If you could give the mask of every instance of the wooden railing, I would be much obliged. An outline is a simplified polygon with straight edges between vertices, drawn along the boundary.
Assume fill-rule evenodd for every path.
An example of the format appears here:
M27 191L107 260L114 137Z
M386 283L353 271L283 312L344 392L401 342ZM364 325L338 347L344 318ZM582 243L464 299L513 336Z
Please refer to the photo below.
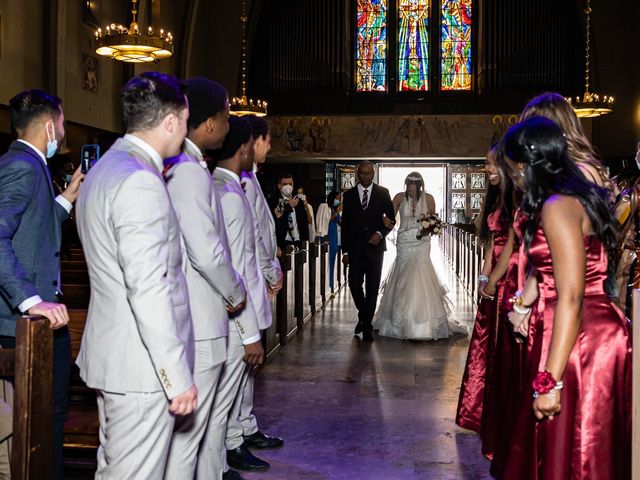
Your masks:
M475 296L477 287L477 279L482 267L482 260L483 252L478 238L474 233L454 225L447 225L443 233L439 238L440 246L447 260L455 272L461 283L471 296Z
M14 378L13 430L11 464L11 472L13 480L42 480L50 478L52 474L53 426L53 337L49 325L49 321L42 317L24 317L18 319L16 323L16 349L0 349L0 376Z

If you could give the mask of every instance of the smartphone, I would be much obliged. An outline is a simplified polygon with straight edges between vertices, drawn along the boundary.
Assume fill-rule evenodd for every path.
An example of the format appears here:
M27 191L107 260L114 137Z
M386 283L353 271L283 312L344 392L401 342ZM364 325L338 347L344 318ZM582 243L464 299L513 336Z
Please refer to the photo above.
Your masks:
M81 152L81 173L86 174L100 158L100 149L99 145L95 144L87 144L83 146Z

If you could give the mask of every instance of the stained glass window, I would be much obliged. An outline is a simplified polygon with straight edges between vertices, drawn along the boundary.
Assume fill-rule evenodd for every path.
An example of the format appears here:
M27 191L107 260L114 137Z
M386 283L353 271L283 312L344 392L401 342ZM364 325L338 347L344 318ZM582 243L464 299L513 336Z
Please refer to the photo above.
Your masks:
M441 0L441 90L471 90L472 68L471 36L472 30L472 0Z
M386 69L387 55L387 0L357 0L357 26L356 57L356 86L358 92L387 91Z
M398 0L398 91L424 91L429 89L429 54L430 42L429 33L430 15L430 0Z

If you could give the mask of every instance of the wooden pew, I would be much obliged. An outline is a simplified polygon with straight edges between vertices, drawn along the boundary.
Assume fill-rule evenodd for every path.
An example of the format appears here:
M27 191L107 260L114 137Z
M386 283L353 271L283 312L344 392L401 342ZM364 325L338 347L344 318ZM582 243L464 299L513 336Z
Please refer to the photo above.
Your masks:
M296 333L297 328L294 314L295 296L294 267L295 267L293 247L288 247L280 258L280 263L283 274L283 286L277 297L277 328L279 336L280 344L284 346L292 334Z
M308 295L309 299L310 310L312 314L322 308L321 285L320 245L319 241L314 241L313 243L309 243L308 261L309 267L308 269L309 279L308 283L309 287L309 291Z
M14 376L13 438L12 443L11 471L13 480L42 480L52 478L53 420L53 339L48 320L38 316L24 317L18 319L16 323L16 349L0 349L0 376Z
M320 243L320 294L323 306L326 305L329 299L330 293L328 290L329 264L328 249L328 242L324 241Z

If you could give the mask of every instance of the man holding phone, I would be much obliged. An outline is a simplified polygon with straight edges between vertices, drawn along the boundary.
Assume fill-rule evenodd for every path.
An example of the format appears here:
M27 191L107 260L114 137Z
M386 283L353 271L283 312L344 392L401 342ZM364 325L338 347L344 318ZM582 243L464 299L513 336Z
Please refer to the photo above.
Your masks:
M300 248L303 241L309 241L309 221L307 212L304 204L304 200L300 199L298 195L293 196L294 188L294 180L291 174L285 174L280 175L277 186L278 190L271 195L268 202L276 223L276 238L278 247L281 252L285 251L287 246L291 245Z
M61 223L68 219L72 206L78 195L83 176L78 169L73 175L67 189L55 198L47 162L56 152L59 144L64 138L64 116L59 98L40 90L28 90L11 98L9 105L12 125L19 137L12 143L7 153L0 158L0 345L5 348L15 348L16 319L24 314L41 315L49 319L54 333L53 385L54 391L54 478L63 479L63 426L67 413L70 360L70 339L67 325L69 318L65 305L58 303L61 236Z

